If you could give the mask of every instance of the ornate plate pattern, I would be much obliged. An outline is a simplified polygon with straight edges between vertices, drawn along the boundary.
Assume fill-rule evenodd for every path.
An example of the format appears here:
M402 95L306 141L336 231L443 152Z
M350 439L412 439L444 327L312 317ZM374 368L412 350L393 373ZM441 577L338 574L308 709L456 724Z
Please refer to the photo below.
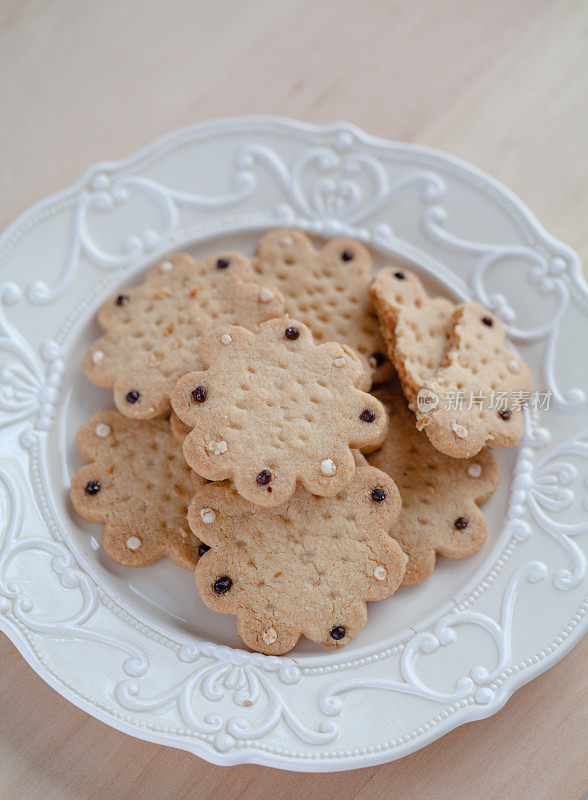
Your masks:
M251 762L298 770L340 770L393 760L419 748L462 723L495 713L517 688L559 660L581 636L586 622L586 549L588 544L586 362L580 346L588 340L588 296L575 253L547 235L519 200L487 176L453 158L417 147L377 140L346 124L320 127L264 118L223 121L194 127L164 138L124 162L96 164L71 188L36 205L9 228L0 241L0 625L37 672L61 694L105 723L139 737L188 750L218 764ZM136 277L157 257L180 248L212 248L219 237L251 247L259 231L277 225L298 226L319 236L352 235L371 245L384 261L391 256L416 266L424 277L459 298L477 298L503 318L511 340L531 365L537 389L551 392L551 409L527 414L526 437L516 452L501 454L502 490L490 503L491 539L470 567L454 564L439 579L373 608L364 638L333 654L302 646L288 657L269 658L233 647L226 619L217 638L199 604L182 617L128 571L103 562L91 526L82 527L69 508L66 488L76 460L71 448L77 424L108 398L83 386L79 357L91 335L95 308L106 294ZM158 564L150 574L153 583L171 573ZM190 580L179 591L192 591Z

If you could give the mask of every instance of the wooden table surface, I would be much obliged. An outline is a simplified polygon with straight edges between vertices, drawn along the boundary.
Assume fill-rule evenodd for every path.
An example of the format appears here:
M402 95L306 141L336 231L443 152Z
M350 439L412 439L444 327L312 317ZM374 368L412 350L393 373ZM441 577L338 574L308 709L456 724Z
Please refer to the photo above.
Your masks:
M244 114L278 114L316 122L348 120L376 135L426 144L456 154L499 178L521 196L551 233L575 248L588 262L588 3L547 0L331 1L307 0L185 0L104 0L4 0L0 5L0 122L1 162L0 225L4 227L33 202L70 184L95 160L124 157L170 129L212 118ZM588 789L587 752L588 641L584 641L556 667L519 690L500 713L489 719L463 726L425 749L392 764L335 775L297 774L250 766L219 768L188 754L130 738L85 715L46 686L4 637L0 643L0 800L64 800L182 798L289 800L392 798L577 800Z

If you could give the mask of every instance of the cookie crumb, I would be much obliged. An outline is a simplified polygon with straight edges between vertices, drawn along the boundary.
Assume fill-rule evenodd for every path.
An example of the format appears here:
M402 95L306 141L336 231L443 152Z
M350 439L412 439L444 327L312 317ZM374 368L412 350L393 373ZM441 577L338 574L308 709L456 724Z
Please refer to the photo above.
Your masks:
M466 439L468 435L468 429L461 425L455 420L451 420L450 427L455 434L457 438Z
M467 471L469 476L476 478L480 477L482 473L482 469L481 465L476 463L469 466Z
M140 538L136 536L131 536L126 539L125 545L129 550L134 551L138 550L142 543Z
M101 438L106 438L110 435L111 430L110 426L104 423L98 423L95 428L95 435Z
M230 335L225 333L221 335L221 342L224 344L229 344L233 341L231 336Z
M386 579L387 575L387 571L386 570L383 566L379 565L374 569L374 573L373 573L376 580L382 581Z
M92 357L92 362L95 364L99 364L104 358L104 353L103 351L98 349L93 352Z
M262 287L259 296L259 300L263 303L267 303L274 299L275 293L266 287Z
M333 477L336 473L336 466L333 460L329 458L322 461L320 467L321 474L327 477Z
M227 452L228 446L224 440L217 441L212 441L207 445L207 450L215 455L219 455L223 454Z
M334 366L340 368L344 367L346 362L344 357L338 357L334 359Z
M267 644L273 644L277 639L277 631L272 627L267 629L262 632L262 637L263 641Z
M160 272L164 273L168 273L172 271L173 267L173 263L171 261L167 260L162 262L159 266Z
M209 524L214 522L216 518L216 514L212 508L208 507L200 510L200 516L203 522Z

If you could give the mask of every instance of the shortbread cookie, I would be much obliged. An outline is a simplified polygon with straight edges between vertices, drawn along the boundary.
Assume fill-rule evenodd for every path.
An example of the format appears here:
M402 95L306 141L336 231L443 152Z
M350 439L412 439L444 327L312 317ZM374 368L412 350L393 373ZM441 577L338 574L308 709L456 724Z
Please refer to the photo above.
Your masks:
M90 347L84 358L83 367L88 379L97 386L114 390L115 405L125 416L143 419L154 418L169 409L169 398L176 381L182 374L199 367L197 350L200 338L218 325L234 323L253 328L259 323L283 313L283 300L277 291L254 282L254 273L249 259L235 253L225 253L196 261L186 254L173 255L152 268L142 284L113 296L102 305L98 313L98 321L105 334Z
M370 293L380 320L381 330L386 341L388 354L397 371L405 394L412 409L416 410L416 396L420 388L428 382L440 366L449 340L448 325L456 304L443 297L430 298L416 275L404 269L386 268L377 272L371 284Z
M186 461L200 475L211 480L233 479L239 493L249 500L264 506L277 506L287 501L294 491L298 479L313 495L334 496L354 477L355 465L351 448L369 447L383 441L387 424L386 414L380 402L356 387L365 379L364 366L355 353L344 346L332 342L316 345L309 329L303 324L288 318L277 318L261 324L255 333L238 326L221 326L202 341L198 354L205 370L187 374L179 380L172 396L173 409L182 421L194 429L185 439L183 449Z
M147 566L167 555L174 563L185 568L195 568L201 543L191 532L186 519L187 508L194 491L193 477L172 434L169 422L165 420L140 421L127 419L116 410L98 412L81 426L76 439L78 451L87 464L75 473L72 479L70 495L74 508L88 522L103 523L102 542L105 552L115 561L125 566ZM198 477L197 484L201 486L205 482Z
M524 421L520 403L521 394L532 390L532 380L527 365L506 346L504 330L498 319L478 303L466 303L457 307L450 322L451 335L441 367L423 387L425 391L432 392L436 405L416 403L417 428L425 431L434 447L442 452L457 458L467 458L476 455L485 444L493 448L504 448L518 443L524 433Z
M407 558L389 532L401 511L398 490L390 477L372 467L360 467L352 480L336 497L317 497L299 486L288 503L280 507L268 508L253 505L237 493L234 486L226 482L208 485L198 491L191 502L188 518L194 533L211 548L200 560L196 570L196 583L202 599L214 611L237 615L238 634L249 648L271 655L281 654L290 650L302 635L315 642L332 647L345 645L366 623L366 601L382 599L394 593L401 582Z
M383 402L389 414L390 426L388 435L381 449L368 457L369 463L387 473L397 484L402 500L402 509L392 534L409 558L404 579L405 584L417 583L427 577L434 569L437 554L454 559L464 558L478 551L486 541L487 527L485 518L478 506L490 497L498 486L499 470L494 456L487 450L482 450L472 459L454 459L437 451L424 434L415 429L413 415L409 409L398 384L394 383L376 392L376 396Z
M266 234L260 241L254 265L258 278L276 287L284 294L287 313L310 327L317 342L335 341L349 345L367 359L371 368L374 382L381 382L390 376L391 368L376 316L368 291L372 270L371 256L365 247L353 239L334 239L325 244L322 249L316 250L307 235L298 230L277 230Z

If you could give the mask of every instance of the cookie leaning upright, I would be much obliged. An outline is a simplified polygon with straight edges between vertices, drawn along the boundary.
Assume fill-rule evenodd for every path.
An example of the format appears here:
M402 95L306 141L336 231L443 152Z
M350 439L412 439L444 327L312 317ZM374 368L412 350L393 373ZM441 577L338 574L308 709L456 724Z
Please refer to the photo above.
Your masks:
M524 421L520 401L521 394L532 390L532 379L527 365L507 347L504 329L497 318L477 303L466 303L456 307L450 322L451 337L448 343L441 367L424 386L438 398L438 405L425 409L416 408L417 427L425 432L436 449L456 458L466 458L475 455L486 444L493 448L505 448L517 444L524 433ZM455 403L452 399L458 391L474 402Z
M385 352L385 345L379 330L378 321L368 291L372 270L372 259L367 249L355 240L342 238L330 240L320 249L315 249L309 237L301 231L284 229L269 232L260 240L254 263L254 268L258 278L278 288L284 295L287 313L310 327L317 342L335 341L346 344L358 351L370 364L373 381L378 383L391 376L391 366Z
M185 463L180 447L173 436L169 422L165 420L130 420L114 410L97 413L83 424L76 437L76 444L81 457L88 463L74 474L71 484L70 495L75 509L86 521L104 524L102 538L104 550L115 561L126 566L148 566L166 555L179 566L193 569L198 559L199 542L190 531L186 518L186 511L196 483L192 472ZM197 484L205 483L199 478Z
M105 334L87 350L83 364L85 374L92 383L106 389L114 388L114 403L125 416L143 419L154 418L169 409L170 394L179 376L199 366L196 353L201 337L218 325L234 323L253 328L261 322L283 313L283 302L279 293L254 282L254 273L249 259L236 253L225 253L196 261L187 254L176 254L154 266L148 273L143 283L110 298L99 308L98 321Z
M387 345L388 354L398 373L404 393L414 411L416 396L419 390L435 373L442 361L449 339L448 326L455 304L443 297L430 298L416 275L404 269L384 268L377 272L371 283L370 293L379 318L382 332Z
M437 554L453 559L461 559L476 553L486 541L487 523L479 505L488 499L499 485L499 470L495 457L487 450L483 450L470 460L455 459L436 450L425 435L414 427L414 418L398 385L396 381L377 391L376 395L384 404L389 416L390 426L388 435L381 449L367 457L368 462L388 474L397 484L402 501L402 511L391 533L409 558L403 583L414 584L426 578L434 569Z
M389 533L400 511L400 499L395 484L387 475L372 467L359 467L349 484L335 497L318 497L299 486L288 503L276 508L253 506L237 493L233 485L226 483L209 484L197 491L191 503L188 518L194 533L210 547L200 560L195 573L199 592L206 605L217 612L236 615L239 635L251 649L271 655L283 654L293 647L301 636L329 647L345 645L365 624L367 616L366 601L382 599L392 594L402 581L406 560L404 553Z
M332 496L341 491L354 475L355 465L351 449L373 446L384 440L387 424L386 413L381 403L357 387L365 381L365 365L354 352L342 345L332 342L315 345L311 331L304 325L288 318L277 318L261 324L255 333L238 326L221 326L202 341L198 354L205 370L184 375L178 382L172 397L173 409L181 420L194 429L185 439L183 449L186 461L200 475L211 480L232 479L239 493L250 501L265 506L278 506L292 497L298 480L314 495Z

